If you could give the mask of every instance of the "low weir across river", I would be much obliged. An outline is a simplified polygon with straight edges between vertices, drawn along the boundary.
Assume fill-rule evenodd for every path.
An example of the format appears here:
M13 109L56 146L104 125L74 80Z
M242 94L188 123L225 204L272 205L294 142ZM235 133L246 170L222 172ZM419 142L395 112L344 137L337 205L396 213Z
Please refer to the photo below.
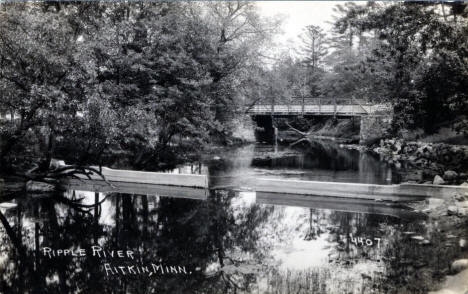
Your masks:
M458 186L447 186L420 184L401 184L383 185L356 183L345 183L310 181L259 178L239 179L237 185L209 187L209 176L205 175L181 174L173 174L153 172L147 172L102 168L102 174L105 178L95 175L90 178L64 180L64 185L66 189L86 190L100 192L118 192L142 194L160 194L166 196L175 196L194 195L201 199L205 198L209 189L231 189L270 193L306 195L341 198L396 201L421 200L429 197L440 198L450 197L457 193L462 194L468 191L468 187Z

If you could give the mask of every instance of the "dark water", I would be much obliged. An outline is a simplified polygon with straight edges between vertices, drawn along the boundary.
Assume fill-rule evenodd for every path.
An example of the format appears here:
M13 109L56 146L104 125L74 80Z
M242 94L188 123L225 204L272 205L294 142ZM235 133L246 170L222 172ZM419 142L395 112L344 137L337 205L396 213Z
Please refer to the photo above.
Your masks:
M399 183L400 178L387 164L379 160L377 156L368 152L360 152L356 150L342 148L337 144L326 142L317 141L315 142L305 142L291 146L253 145L241 148L225 151L207 156L201 162L179 167L171 172L182 173L194 173L209 174L212 185L234 185L246 178L264 178L287 179L335 182L385 184Z
M445 224L432 220L402 204L395 204L360 201L346 202L315 197L301 197L257 194L237 188L211 190L205 200L121 193L96 194L92 192L68 191L66 195L69 199L80 199L80 208L73 202L60 203L54 195L20 195L14 207L3 206L0 230L0 293L324 293L426 293L446 275L450 260L460 255L459 235L448 238ZM291 150L279 150L273 159L274 150L252 147L208 156L200 163L180 167L177 172L208 173L211 181L219 184L236 183L235 177L269 176L276 177L383 183L389 171L375 160L357 153L357 157L335 149L336 162L314 158L315 150L289 156ZM59 249L73 250L77 256L63 256ZM437 204L437 200L429 200L427 207Z

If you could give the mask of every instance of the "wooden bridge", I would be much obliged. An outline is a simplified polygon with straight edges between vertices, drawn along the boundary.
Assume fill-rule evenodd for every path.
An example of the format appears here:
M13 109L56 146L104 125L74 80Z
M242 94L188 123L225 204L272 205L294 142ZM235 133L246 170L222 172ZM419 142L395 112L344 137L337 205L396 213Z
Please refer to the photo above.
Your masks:
M248 110L248 113L252 115L263 115L286 116L309 115L332 116L362 116L371 114L388 113L392 110L391 104L375 104L356 99L334 99L334 100L322 98L307 98L293 99L288 102L274 102L269 104L265 103L255 105Z

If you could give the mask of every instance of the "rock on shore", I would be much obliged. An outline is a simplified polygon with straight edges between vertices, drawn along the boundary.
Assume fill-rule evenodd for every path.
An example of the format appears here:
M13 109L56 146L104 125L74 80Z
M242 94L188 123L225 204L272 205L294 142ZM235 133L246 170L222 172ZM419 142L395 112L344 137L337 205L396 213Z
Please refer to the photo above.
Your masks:
M398 139L386 139L380 141L380 146L374 148L373 151L379 154L387 161L397 168L406 167L410 170L412 168L423 172L421 178L415 179L422 182L424 177L427 180L431 180L436 184L457 184L461 183L467 179L468 157L468 146L444 144L440 143L408 142Z
M459 273L460 272L468 268L468 259L461 259L454 261L451 265L451 270L453 274Z
M438 175L437 174L434 178L433 183L435 185L440 185L445 184L445 182L442 177L441 177Z

